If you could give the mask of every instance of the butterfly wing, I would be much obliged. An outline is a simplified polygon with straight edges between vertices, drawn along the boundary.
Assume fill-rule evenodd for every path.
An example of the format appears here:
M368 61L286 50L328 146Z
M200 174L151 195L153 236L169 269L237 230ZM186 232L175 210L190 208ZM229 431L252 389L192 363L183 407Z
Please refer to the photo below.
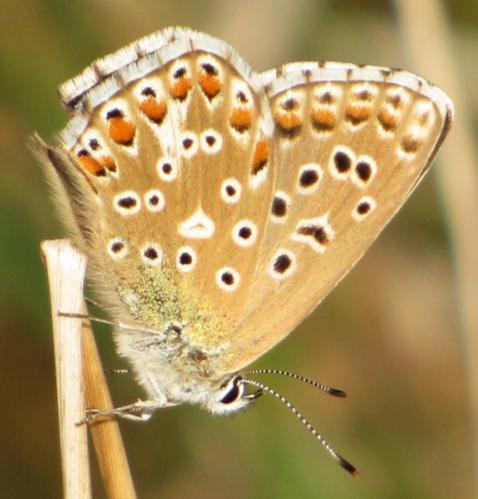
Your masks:
M332 63L318 64L290 64L263 75L275 127L272 143L271 165L274 186L254 284L246 312L223 359L225 370L238 371L276 344L307 316L359 259L410 194L427 170L450 125L453 109L451 102L443 92L415 75L383 68Z
M63 103L74 111L74 117L62 134L59 146L52 148L41 146L47 163L52 163L65 188L73 214L73 225L81 235L77 240L88 255L90 273L102 302L117 320L162 331L180 332L179 348L170 361L183 371L215 372L214 359L219 357L245 311L255 280L254 273L260 252L261 222L267 219L272 186L266 179L272 125L266 95L255 91L251 70L229 46L214 38L185 29L173 28L148 37L99 61L60 88Z
M365 251L421 178L447 129L452 107L443 93L413 75L376 68L335 64L296 64L255 76L233 49L220 40L186 29L174 28L151 35L99 61L60 88L61 100L75 114L56 147L38 146L45 160L62 182L72 214L70 226L79 234L78 241L88 255L90 272L104 303L116 319L139 325L133 334L122 330L120 348L127 357L131 344L151 335L140 328L175 333L160 346L177 372L219 377L247 365L287 335L319 303Z

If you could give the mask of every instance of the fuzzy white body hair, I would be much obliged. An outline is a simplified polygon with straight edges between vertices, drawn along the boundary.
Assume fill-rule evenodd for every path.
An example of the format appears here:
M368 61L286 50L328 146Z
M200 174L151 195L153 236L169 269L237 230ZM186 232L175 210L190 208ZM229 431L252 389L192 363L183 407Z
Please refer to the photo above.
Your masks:
M168 351L164 346L164 338L160 333L156 339L153 334L147 334L135 331L125 331L117 328L114 335L119 355L127 359L132 365L137 382L143 387L149 400L157 402L161 405L167 406L183 404L194 404L199 405L215 414L227 414L241 409L247 405L239 400L234 406L221 405L221 400L229 389L226 385L235 375L224 376L219 379L193 375L185 370L179 369L170 360L175 357L174 351L181 347L174 347Z

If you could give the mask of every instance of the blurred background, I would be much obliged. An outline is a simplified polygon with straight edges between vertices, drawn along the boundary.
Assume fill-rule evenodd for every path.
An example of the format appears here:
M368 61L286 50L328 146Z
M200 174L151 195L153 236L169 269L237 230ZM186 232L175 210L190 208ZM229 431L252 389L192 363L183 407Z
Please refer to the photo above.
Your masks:
M159 412L148 424L120 423L138 493L140 498L325 498L436 499L477 497L473 439L477 352L470 332L478 333L472 303L477 303L475 269L466 266L476 258L477 211L472 211L475 173L468 160L476 146L478 113L478 2L466 0L403 2L380 1L260 0L140 0L0 0L0 496L11 498L54 498L62 495L52 343L46 279L39 255L39 241L64 234L55 217L40 167L25 148L26 137L35 130L48 140L67 123L67 115L56 99L56 87L98 57L115 50L141 36L170 25L186 25L229 41L257 71L295 60L332 60L404 67L433 80L458 100L458 121L430 174L361 262L315 312L288 339L258 361L255 366L289 369L349 391L348 400L333 399L295 381L279 378L265 379L298 406L339 452L361 469L362 475L354 480L344 473L286 409L270 396L261 398L254 410L229 418L215 418L196 407L180 407ZM116 406L135 400L141 393L129 376L115 376L109 379ZM94 328L106 367L124 367L113 351L108 328ZM436 7L442 26L439 39L432 28ZM105 497L101 483L95 471L95 498ZM422 10L433 7L429 16Z

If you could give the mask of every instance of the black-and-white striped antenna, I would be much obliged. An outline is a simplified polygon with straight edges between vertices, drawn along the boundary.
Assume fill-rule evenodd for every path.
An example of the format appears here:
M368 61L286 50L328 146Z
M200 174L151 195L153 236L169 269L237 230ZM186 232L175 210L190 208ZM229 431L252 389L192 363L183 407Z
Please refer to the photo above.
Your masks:
M327 451L338 463L342 467L353 476L357 476L360 472L353 465L337 453L318 432L298 409L281 394L263 383L245 378L241 378L241 383L249 384L256 387L273 396L285 405L306 427L312 434L323 446Z
M314 380L310 379L298 374L288 371L276 369L259 368L261 369L257 369L241 371L241 374L248 376L251 375L256 375L267 374L278 375L288 377L308 384L320 390L325 393L336 397L343 398L347 396L346 392L340 389L325 385Z

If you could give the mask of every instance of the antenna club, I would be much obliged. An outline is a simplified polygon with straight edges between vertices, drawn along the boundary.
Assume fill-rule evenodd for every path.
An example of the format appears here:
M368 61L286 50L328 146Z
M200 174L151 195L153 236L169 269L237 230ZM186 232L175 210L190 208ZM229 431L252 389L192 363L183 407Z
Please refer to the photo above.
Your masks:
M347 393L344 391L339 389L331 388L330 388L328 392L330 395L341 398L345 398L347 397Z
M297 408L282 395L278 392L270 387L260 382L246 378L240 377L240 382L243 383L258 387L260 392L268 393L273 396L285 405L303 424L322 445L327 451L338 463L338 464L353 476L357 476L360 472L354 466L338 454L317 431ZM345 393L340 390L336 390L340 393ZM252 373L252 370L247 373Z
M311 379L296 373L279 369L263 368L257 369L252 369L244 371L240 374L247 375L264 375L262 374L276 375L288 377L305 383L315 387L327 394L340 398L345 398L347 395L345 391L323 384Z
M341 456L337 454L337 458L340 465L342 467L353 476L355 477L359 475L360 471L356 468L349 462Z

